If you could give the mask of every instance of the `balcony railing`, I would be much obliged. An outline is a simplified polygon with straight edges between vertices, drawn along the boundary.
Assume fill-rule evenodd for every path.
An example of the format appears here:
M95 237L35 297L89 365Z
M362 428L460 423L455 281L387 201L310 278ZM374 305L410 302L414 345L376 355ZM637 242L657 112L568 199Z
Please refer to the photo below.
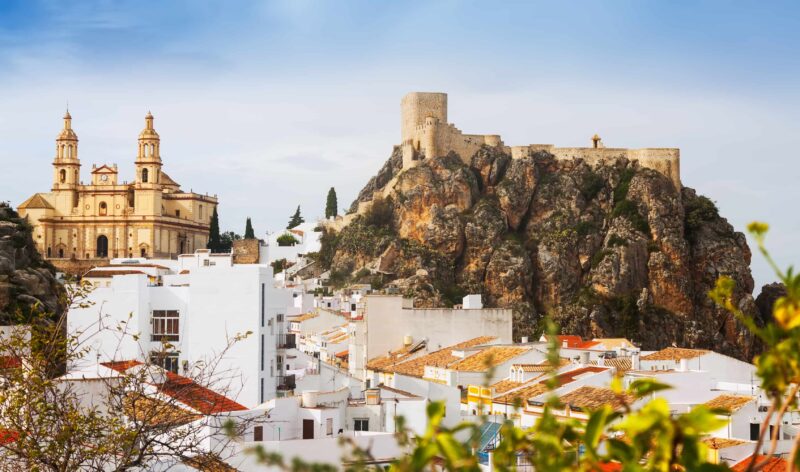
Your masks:
M296 348L296 334L279 334L277 336L276 345L277 349L287 349Z
M295 379L295 375L286 375L284 376L280 376L276 377L277 384L276 389L280 391L290 390L294 390L296 387Z

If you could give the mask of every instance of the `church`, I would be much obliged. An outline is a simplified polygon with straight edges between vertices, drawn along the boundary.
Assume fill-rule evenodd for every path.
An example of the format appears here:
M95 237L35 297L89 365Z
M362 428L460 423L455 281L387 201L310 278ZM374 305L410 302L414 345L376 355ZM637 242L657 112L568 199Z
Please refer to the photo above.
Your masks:
M154 127L154 118L149 111L145 118L145 128L139 133L134 182L120 182L116 165L92 165L90 184L84 184L80 179L80 163L77 134L72 128L72 118L68 111L64 117L64 125L56 140L52 190L48 193L36 193L18 207L20 216L26 217L33 227L33 238L41 254L58 268L66 272L76 274L98 265L106 265L111 258L147 257L152 258L172 258L206 247L211 218L217 203L217 197L182 191L179 185L163 171L160 153L160 138Z

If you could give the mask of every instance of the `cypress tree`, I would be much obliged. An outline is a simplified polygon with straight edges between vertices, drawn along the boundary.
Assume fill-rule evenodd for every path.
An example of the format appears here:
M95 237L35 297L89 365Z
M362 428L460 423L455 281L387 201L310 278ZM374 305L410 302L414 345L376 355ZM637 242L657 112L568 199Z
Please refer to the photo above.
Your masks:
M325 213L325 219L338 216L338 202L336 192L334 187L331 187L328 193L327 198Z
M291 217L287 226L287 229L291 229L296 227L298 226L305 221L300 212L300 207L298 204L298 206L295 213Z
M252 226L251 219L250 217L247 217L246 222L246 228L244 234L244 239L255 239L254 231Z
M221 251L220 250L221 243L219 226L218 213L215 205L210 223L210 228L209 239L207 244L207 248L211 250L212 253Z

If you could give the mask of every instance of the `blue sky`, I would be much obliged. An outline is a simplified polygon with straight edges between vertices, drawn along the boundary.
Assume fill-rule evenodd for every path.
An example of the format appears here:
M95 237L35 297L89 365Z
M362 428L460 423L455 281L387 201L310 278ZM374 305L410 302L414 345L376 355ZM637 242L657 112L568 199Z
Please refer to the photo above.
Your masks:
M800 261L798 203L800 90L800 6L789 2L465 2L169 1L65 1L0 0L0 197L17 204L35 192L49 189L54 138L67 100L78 132L85 181L92 163L119 163L122 178L131 178L137 136L148 108L155 114L166 171L188 189L220 195L222 228L243 231L245 218L251 215L257 232L281 229L298 203L308 219L321 215L328 187L336 186L342 206L348 205L362 185L380 167L399 140L399 100L408 90L441 91L450 93L450 120L466 132L500 133L507 144L552 143L561 146L585 145L596 131L610 147L681 147L683 183L712 198L737 230L753 219L769 221L774 229L768 241L782 264ZM773 280L766 266L756 254L753 267L758 284Z

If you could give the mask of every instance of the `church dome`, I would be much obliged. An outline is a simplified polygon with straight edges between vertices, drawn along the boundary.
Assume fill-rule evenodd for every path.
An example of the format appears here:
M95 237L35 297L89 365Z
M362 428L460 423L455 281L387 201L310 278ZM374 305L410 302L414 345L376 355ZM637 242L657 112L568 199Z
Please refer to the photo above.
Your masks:
M56 139L59 140L70 140L77 141L78 139L77 135L71 127L71 120L72 118L68 110L63 117L64 123L64 128L61 130Z
M145 118L146 125L139 135L139 139L159 139L159 135L155 130L153 126L154 117L149 110Z

